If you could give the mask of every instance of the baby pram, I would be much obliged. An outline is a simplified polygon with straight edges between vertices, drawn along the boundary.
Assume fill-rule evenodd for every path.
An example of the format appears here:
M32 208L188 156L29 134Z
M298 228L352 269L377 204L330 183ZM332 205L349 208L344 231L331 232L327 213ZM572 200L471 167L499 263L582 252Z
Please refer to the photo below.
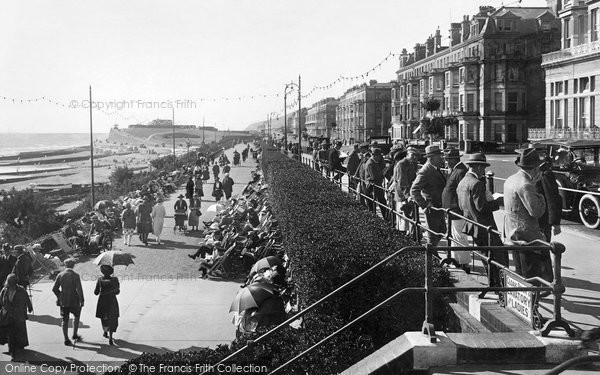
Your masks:
M187 215L186 211L178 210L179 211L175 211L174 218L175 220L174 233L178 228L180 232L184 232L188 229L187 228L185 223L187 219Z

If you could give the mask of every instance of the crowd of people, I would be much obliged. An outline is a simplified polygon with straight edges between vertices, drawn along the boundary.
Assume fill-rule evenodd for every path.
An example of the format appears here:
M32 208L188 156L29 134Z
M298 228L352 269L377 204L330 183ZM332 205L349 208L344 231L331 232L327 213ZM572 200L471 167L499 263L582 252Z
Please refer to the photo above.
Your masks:
M399 230L411 235L415 229L410 220L416 219L415 210L423 210L427 229L426 243L436 247L447 232L447 214L451 217L451 228L452 246L463 246L472 243L477 246L525 245L535 244L537 240L550 241L552 236L560 233L562 199L551 167L553 160L540 158L536 150L532 148L519 150L515 163L519 167L519 171L507 179L504 185L504 195L493 195L486 189L485 172L489 164L484 153L471 154L467 159L455 148L443 149L434 144L426 147L423 155L415 148L395 144L385 156L377 142L356 144L343 165L340 157L342 142L337 141L333 147L325 141L313 153L314 168L338 182L343 174L349 175L349 193L373 211L379 210L383 218L390 221ZM549 251L535 252L525 252L513 251L516 272L527 279L536 275L552 282L552 266ZM455 251L451 253L452 264L470 273L470 251ZM504 232L502 237L496 233L498 229L492 213L503 205L505 213ZM508 267L508 252L494 252L490 254L484 251L491 259ZM490 286L500 286L498 267L490 267ZM435 251L434 256L441 258Z

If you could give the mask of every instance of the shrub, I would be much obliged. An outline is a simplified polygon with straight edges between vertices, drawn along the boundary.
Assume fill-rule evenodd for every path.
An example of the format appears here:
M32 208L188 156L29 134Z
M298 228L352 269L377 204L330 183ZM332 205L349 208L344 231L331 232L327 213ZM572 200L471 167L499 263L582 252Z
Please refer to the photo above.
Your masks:
M307 307L393 252L405 246L415 245L412 241L341 192L338 187L313 170L297 163L276 152L264 151L263 170L270 187L269 201L283 234L283 246L290 257L295 287L302 308ZM362 280L345 292L305 316L301 330L287 328L235 358L232 362L238 364L266 365L271 371L322 339L394 293L408 286L424 286L424 254L408 253L395 259L376 273ZM337 337L283 371L287 374L330 374L339 373L407 330L420 330L424 317L424 299L422 294L408 294ZM245 344L247 339L256 337L258 333L234 341L231 345L189 353L169 353L162 355L146 355L122 365L124 370L131 363L214 364ZM443 329L447 306L440 296L434 296L434 320L437 329ZM449 275L443 268L435 267L433 273L433 285L450 286Z

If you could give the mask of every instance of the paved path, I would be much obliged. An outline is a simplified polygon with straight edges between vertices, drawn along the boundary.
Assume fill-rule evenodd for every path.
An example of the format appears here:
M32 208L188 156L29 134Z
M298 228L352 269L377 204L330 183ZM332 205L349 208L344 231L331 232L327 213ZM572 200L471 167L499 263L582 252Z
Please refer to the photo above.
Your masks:
M230 304L239 288L239 282L204 279L199 278L199 261L194 261L186 256L197 249L200 233L185 235L173 232L173 205L180 192L185 193L183 187L164 202L167 212L162 240L165 244L157 245L152 234L150 246L146 247L134 236L131 247L124 248L120 238L115 240L114 247L132 253L135 257L135 264L125 268L121 266L116 267L115 274L121 281L119 328L115 334L116 346L111 347L103 337L100 322L95 316L97 297L93 295L96 280L100 274L97 266L93 265L91 259L77 264L74 270L81 275L86 303L82 311L80 331L83 341L74 347L64 347L60 323L59 308L55 305L56 299L52 291L53 282L46 278L34 285L31 292L35 311L27 322L30 346L15 359L20 363L46 362L98 364L105 363L121 363L144 352L156 353L216 345L232 341L235 337L235 328L228 313ZM257 166L252 158L240 167L232 167L230 175L235 180L234 195L240 193L250 179L250 173ZM204 186L205 197L202 202L202 220L206 221L214 217L214 213L206 213L206 208L215 202L212 196L212 172L209 184ZM3 352L0 356L0 375L10 371L10 357ZM230 160L233 160L233 148L226 151ZM241 152L242 144L236 147Z

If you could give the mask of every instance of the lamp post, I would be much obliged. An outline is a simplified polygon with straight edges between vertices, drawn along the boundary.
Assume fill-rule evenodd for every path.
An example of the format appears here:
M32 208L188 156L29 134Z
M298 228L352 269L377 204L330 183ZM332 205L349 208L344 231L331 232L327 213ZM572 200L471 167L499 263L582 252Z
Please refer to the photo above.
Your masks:
M191 142L189 138L186 139L187 153L187 163L189 166L190 162L190 150Z
M272 131L271 120L275 115L278 120L278 114L275 112L270 112L267 117L268 135L268 140L269 144L272 144Z
M285 85L284 94L284 134L285 150L289 149L288 148L287 135L287 100L288 88L292 88L294 87L298 88L299 94L300 94L300 87L299 85L294 83L295 82L291 82ZM300 120L300 109L298 115ZM299 102L300 100L300 95L299 96Z

